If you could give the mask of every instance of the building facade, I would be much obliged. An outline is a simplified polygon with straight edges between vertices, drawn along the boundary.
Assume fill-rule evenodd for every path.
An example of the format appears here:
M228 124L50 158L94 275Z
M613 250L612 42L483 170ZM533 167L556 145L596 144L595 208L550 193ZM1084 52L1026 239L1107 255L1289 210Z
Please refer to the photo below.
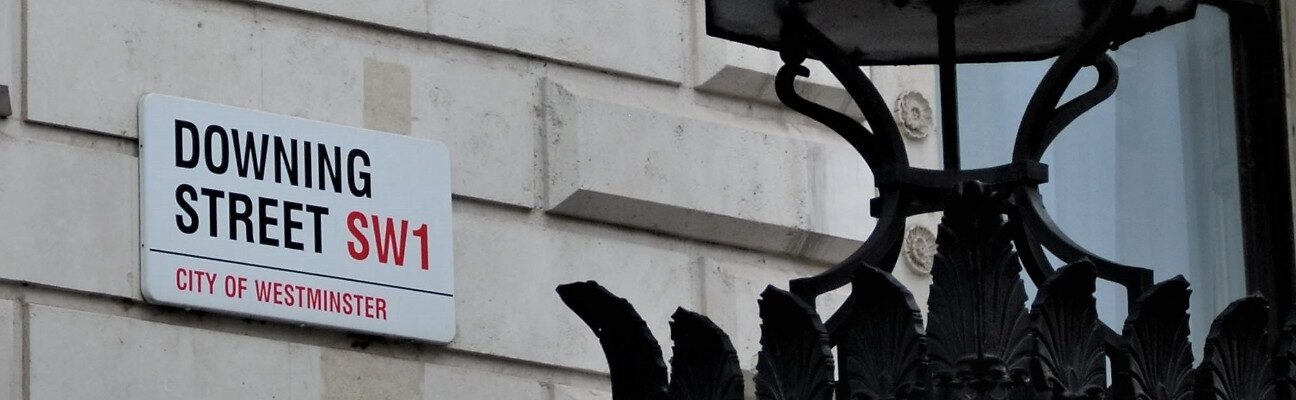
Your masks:
M553 292L558 284L593 279L634 303L670 356L668 318L677 306L706 314L730 334L745 372L753 371L760 339L756 299L765 286L817 273L853 252L872 228L867 201L876 195L871 174L853 150L830 130L779 105L772 85L778 54L706 37L702 1L442 0L377 0L362 2L311 0L0 0L0 85L8 85L13 112L0 125L0 399L165 398L349 399L370 398L577 400L610 398L607 367L596 338ZM140 293L138 102L147 93L165 94L440 141L450 148L457 328L453 343L439 345L151 304ZM940 131L932 116L938 97L933 67L867 67L907 133L906 144L914 166L940 168ZM896 275L924 305L938 215L913 216ZM808 97L859 117L844 90L819 66L800 88ZM827 295L820 310L833 310L847 293ZM1296 22L1296 12L1287 9L1288 33Z

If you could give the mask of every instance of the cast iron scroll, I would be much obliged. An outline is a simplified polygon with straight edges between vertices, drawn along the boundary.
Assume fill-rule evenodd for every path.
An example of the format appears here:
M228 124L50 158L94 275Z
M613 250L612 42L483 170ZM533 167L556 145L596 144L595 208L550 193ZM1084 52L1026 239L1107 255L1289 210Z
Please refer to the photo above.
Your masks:
M1047 181L1047 169L1039 159L1068 124L1112 95L1119 80L1116 63L1105 53L1134 33L1157 29L1130 14L1139 0L1091 0L1091 7L1104 7L1072 47L1059 56L1033 96L1021 123L1010 164L976 170L930 170L908 166L903 137L877 89L857 65L858 54L847 54L801 15L801 0L778 1L783 65L776 76L776 92L783 103L836 131L863 157L876 179L880 196L872 201L875 228L857 252L819 275L789 282L790 293L770 286L760 297L761 347L754 369L754 395L761 400L961 400L968 399L1289 400L1296 377L1296 315L1288 317L1282 330L1271 336L1266 301L1255 296L1236 301L1215 320L1205 344L1204 360L1194 369L1188 325L1189 284L1180 276L1152 286L1152 270L1105 260L1074 243L1055 225L1043 205L1038 186ZM742 398L744 383L737 353L722 330L703 316L680 309L671 325L674 350L669 384L659 345L629 303L590 281L560 286L560 297L594 330L607 356L614 400L699 399L730 400ZM943 210L925 328L912 295L892 277L907 216ZM800 64L809 58L820 59L839 80L861 110L868 125L796 94L794 80L810 72ZM1131 301L1122 331L1117 333L1098 320L1093 294L1097 279L1122 285ZM849 284L853 291L825 324L814 307L816 296ZM1096 68L1099 82L1087 92L1064 103L1063 94L1082 69ZM1028 312L1022 271L1040 288ZM1049 253L1068 264L1056 271L1049 261ZM833 348L841 362L834 377Z

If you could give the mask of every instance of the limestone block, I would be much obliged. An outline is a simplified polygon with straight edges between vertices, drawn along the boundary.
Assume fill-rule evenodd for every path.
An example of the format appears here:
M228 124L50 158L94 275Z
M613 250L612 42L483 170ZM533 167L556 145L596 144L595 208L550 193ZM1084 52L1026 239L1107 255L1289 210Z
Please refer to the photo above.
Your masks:
M137 158L131 156L8 136L0 134L0 219L0 266L0 277L122 297L140 298L138 282L139 255Z
M601 390L577 387L565 385L555 385L553 389L553 400L612 400L612 395L610 392Z
M85 399L100 398L131 399L218 399L243 398L320 399L321 382L319 349L311 346L158 323L41 305L33 305L29 308L30 394L31 399Z
M331 15L346 19L386 26L410 31L421 32L426 30L428 22L428 0L367 0L362 2L331 0L248 0L254 2L296 9L316 13Z
M320 371L323 383L323 399L330 400L363 399L418 399L423 398L424 363L378 356L355 351L331 349L320 349Z
M873 225L867 213L867 200L873 196L872 177L862 160L843 141L820 142L793 135L758 132L645 109L625 106L578 94L557 83L547 86L547 210L553 213L590 219L752 249L836 261L854 251Z
M21 397L23 364L22 345L22 332L18 315L16 302L6 300L0 300L0 398L17 399Z
M661 343L669 339L668 319L677 306L698 310L700 303L695 257L660 245L663 239L611 227L559 220L543 225L528 223L526 219L479 205L455 203L454 222L458 327L458 334L450 347L486 354L606 373L607 364L594 333L562 303L554 290L559 284L596 279L614 293L630 300ZM662 348L669 355L669 345Z
M686 2L676 1L606 0L602 1L572 0L438 0L430 3L430 33L567 62L670 82L682 82L682 69L686 52L684 27Z
M264 72L265 110L354 126L381 128L408 126L402 133L444 141L451 150L452 186L455 194L530 208L536 203L535 183L540 119L535 110L540 101L539 77L533 67L517 58L339 24L322 24L317 19L281 13L266 13L259 16L265 27L263 38L267 60ZM407 81L404 91L391 86L392 81ZM407 114L391 110L404 102ZM377 103L383 110L370 110Z
M749 100L773 104L781 104L775 89L775 74L784 65L777 52L705 36L704 30L699 29L700 44L696 61L697 69L696 88L701 91L727 95ZM804 64L810 71L810 76L797 78L796 85L797 91L802 97L851 116L862 119L862 115L840 83L823 64L815 60L807 60Z
M320 362L324 399L420 399L431 400L498 399L541 400L546 398L547 390L540 382L476 369L471 364L466 367L431 364L376 355L357 351L322 348Z
M461 368L433 365L426 365L423 391L425 400L497 399L538 400L548 399L548 389L537 381L473 369L469 367Z
M29 3L27 9L27 50L28 118L35 121L131 137L136 136L137 101L146 92L156 92L238 106L258 108L261 92L261 55L252 8L223 2L195 1L137 0L105 2L94 0L49 0Z
M523 2L507 0L388 0L357 2L330 0L246 0L368 23L474 43L518 53L668 82L683 81L683 65L686 52L685 39L686 2L617 0L593 2L577 0L544 0Z
M112 3L92 0L59 0L33 3L29 9L28 57L30 118L37 122L136 138L137 101L145 92L163 93L353 126L370 126L441 140L452 149L452 186L458 195L525 207L534 207L539 123L535 110L539 103L539 76L524 59L278 10L263 10L231 2L124 0ZM365 66L386 65L399 71L407 68L409 76L397 80L390 69L378 72ZM366 105L377 110L378 121L366 121ZM392 93L406 93L407 99L391 99ZM67 24L77 24L85 29L65 30ZM405 92L391 85L406 82ZM392 110L393 105L405 105L408 110Z
M502 0L392 0L370 1L322 0L245 0L253 3L268 4L383 26L449 38L568 63L677 83L683 80L686 4L681 1L636 1L632 0L596 1L566 0L516 1Z

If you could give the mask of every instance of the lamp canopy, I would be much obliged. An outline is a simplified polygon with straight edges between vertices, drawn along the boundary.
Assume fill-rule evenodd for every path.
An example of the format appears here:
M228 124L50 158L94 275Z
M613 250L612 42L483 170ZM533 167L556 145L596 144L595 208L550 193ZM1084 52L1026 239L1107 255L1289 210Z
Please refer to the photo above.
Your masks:
M1116 0L742 0L706 0L706 30L710 36L773 50L780 50L784 21L780 10L787 8L787 2L796 2L806 21L821 32L860 65L935 64L939 59L937 19L939 6L954 7L956 60L960 63L1031 61L1057 56L1081 38L1082 34ZM1129 18L1114 32L1113 45L1118 45L1140 36L1193 18L1198 0L1136 0Z

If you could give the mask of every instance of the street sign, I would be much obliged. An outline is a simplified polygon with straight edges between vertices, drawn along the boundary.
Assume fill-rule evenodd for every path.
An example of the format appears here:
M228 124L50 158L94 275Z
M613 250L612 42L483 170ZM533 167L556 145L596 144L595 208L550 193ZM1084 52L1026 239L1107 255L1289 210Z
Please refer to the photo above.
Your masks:
M148 94L140 100L141 288L148 302L443 343L452 340L455 330L449 158L443 143L170 96Z

